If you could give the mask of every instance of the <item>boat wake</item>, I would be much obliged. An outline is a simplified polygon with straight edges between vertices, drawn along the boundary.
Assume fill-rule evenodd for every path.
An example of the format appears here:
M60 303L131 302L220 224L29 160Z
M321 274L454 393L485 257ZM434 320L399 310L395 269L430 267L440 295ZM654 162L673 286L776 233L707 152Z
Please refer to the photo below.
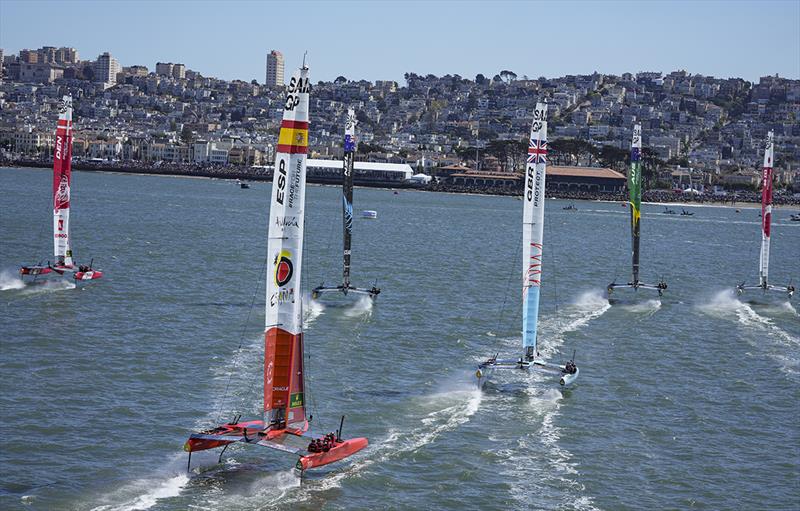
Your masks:
M91 511L138 511L150 509L157 504L159 500L175 497L179 495L190 480L189 475L179 473L167 478L159 480L151 479L144 479L138 480L105 496L103 500L117 502L113 504L103 504L93 507Z
M661 307L662 303L660 299L649 299L641 302L630 304L620 304L619 307L630 312L638 314L643 314L649 317L656 313Z
M473 385L461 385L443 389L433 394L414 398L408 409L417 411L408 427L400 429L391 428L383 439L373 439L368 447L352 458L352 462L332 467L330 472L308 473L302 483L294 470L271 473L239 492L232 492L227 488L219 500L204 495L203 504L210 504L213 509L233 508L240 509L263 509L278 505L290 507L295 503L310 503L318 494L341 487L344 480L361 477L372 466L406 458L433 442L442 435L466 423L478 411L482 395ZM313 508L322 507L321 503Z
M0 274L0 291L12 290L19 289L24 289L26 286L24 282L19 278L17 272L11 273L13 272L7 270L3 270Z
M361 296L351 306L345 309L344 314L347 317L359 317L363 316L367 318L371 316L374 304L374 300L368 296Z
M543 341L538 348L541 355L547 358L555 355L564 343L565 334L576 331L595 319L603 315L611 306L600 290L592 290L582 294L571 304L561 308L555 316L548 316L539 321Z
M420 423L401 429L390 428L386 438L372 443L359 458L341 471L316 481L309 481L304 487L310 492L326 490L340 486L343 479L358 476L375 463L381 464L411 455L433 442L444 433L451 431L464 424L478 411L483 394L473 385L460 383L449 387L445 387L436 393L415 398L409 409L420 412L412 419Z
M322 303L311 298L310 292L304 295L304 302L305 307L303 313L303 328L306 329L315 322L318 317L324 313L326 306Z
M800 339L776 325L773 319L760 315L750 304L740 301L731 290L725 290L718 293L708 302L697 307L702 311L713 316L724 318L735 316L738 323L755 333L765 333L767 336L746 336L747 342L755 347L769 350L767 354L780 363L782 372L793 377L800 377L800 360L795 352L795 359L786 354L786 348L800 349ZM784 313L788 312L797 313L790 303L788 309L779 305L779 310ZM772 346L767 345L766 341L772 341Z
M542 375L530 372L531 383L526 386L524 395L526 399L523 430L528 432L516 440L516 445L499 449L495 452L503 461L503 479L509 481L512 496L524 508L529 508L531 496L536 494L538 507L545 509L563 509L596 510L591 497L585 495L586 489L579 481L580 475L572 454L560 445L562 433L557 423L564 394L559 390L552 387L542 391L542 386L537 384L543 382ZM509 413L520 404L517 396L500 406L509 408ZM538 477L530 477L533 471Z

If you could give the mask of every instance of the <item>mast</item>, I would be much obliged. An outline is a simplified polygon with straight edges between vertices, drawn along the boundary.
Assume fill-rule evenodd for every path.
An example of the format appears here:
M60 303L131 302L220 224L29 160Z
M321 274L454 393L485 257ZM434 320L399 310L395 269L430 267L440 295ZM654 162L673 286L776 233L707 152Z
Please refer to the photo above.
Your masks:
M72 130L72 97L66 94L59 104L59 114L54 151L53 198L54 226L54 253L56 260L56 264L69 266L73 265L71 246L69 234L69 221L71 174Z
M302 259L308 135L308 114L310 86L307 68L304 61L303 67L294 73L288 85L276 155L271 198L268 243L269 270L266 289L266 319L264 375L264 426L274 429L283 429L293 424L306 422L304 394L302 312L300 283Z
M349 107L346 119L345 126L344 149L343 182L343 286L346 291L350 286L351 246L351 241L353 221L353 175L355 144L355 126L357 122L354 109Z
M759 274L760 280L760 286L766 289L768 285L769 256L772 200L774 153L773 132L769 131L767 138L767 142L765 147L762 177L762 242L760 254Z
M638 124L634 126L631 147L631 164L630 171L628 175L628 183L630 203L632 242L632 269L633 279L632 283L635 285L639 282L640 236L641 200L642 193L641 184L642 179L641 172L641 149L642 145L641 136L641 125Z
M531 131L526 168L524 198L523 219L523 344L526 359L533 360L536 355L537 329L542 268L542 253L545 194L545 179L547 144L547 103L536 103Z

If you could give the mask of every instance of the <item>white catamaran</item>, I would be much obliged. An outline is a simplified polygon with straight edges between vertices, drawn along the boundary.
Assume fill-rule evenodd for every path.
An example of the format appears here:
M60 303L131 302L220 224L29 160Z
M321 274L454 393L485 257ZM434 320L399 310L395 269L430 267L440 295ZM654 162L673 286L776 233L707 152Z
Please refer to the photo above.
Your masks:
M303 247L310 84L306 64L293 76L288 86L277 149L269 215L268 252L272 268L267 272L265 346L263 382L263 418L241 422L238 416L229 422L208 430L192 434L184 445L184 450L190 453L220 447L226 448L234 442L274 449L299 456L295 467L300 470L323 466L349 456L369 445L366 438L342 439L343 416L338 431L323 435L313 435L308 431L310 419L306 412L302 318L302 301L300 289Z
M341 286L325 287L324 283L312 290L312 298L316 299L324 293L339 292L345 295L352 293L360 295L366 295L374 299L380 293L380 289L375 286L369 289L365 288L359 288L352 286L350 282L351 260L351 244L353 224L353 180L354 158L356 147L355 128L357 121L354 109L350 108L347 114L345 125L343 175L342 216L343 220L343 280Z
M93 269L91 261L88 265L75 265L71 248L70 225L71 177L72 142L73 138L73 118L72 96L64 95L59 105L59 116L55 138L52 194L54 249L55 261L46 265L40 264L22 266L19 271L22 279L27 283L31 283L68 274L77 282L81 282L99 279L104 275L102 271Z
M759 286L746 286L743 281L736 289L738 295L744 294L746 290L761 290L764 296L768 290L785 294L787 300L792 298L795 288L791 283L786 286L776 286L768 283L770 242L772 209L772 198L774 155L774 136L772 131L769 131L765 148L762 176L762 240L759 265Z
M615 289L630 288L636 291L643 289L657 290L660 297L667 288L667 284L663 279L657 284L645 284L639 280L640 260L640 232L641 210L642 184L641 159L642 138L641 125L634 125L631 147L631 163L628 180L632 243L632 280L626 284L617 284L613 282L607 286L607 292L609 299Z
M545 185L547 142L547 103L537 103L531 131L526 169L525 188L523 198L523 298L522 309L523 331L523 352L519 358L509 359L498 359L496 355L480 364L476 372L480 388L495 369L519 369L526 370L533 368L548 370L559 374L559 383L565 386L571 384L578 378L579 370L574 363L574 358L562 366L547 362L540 358L537 349L537 330L542 269L544 211L545 207Z

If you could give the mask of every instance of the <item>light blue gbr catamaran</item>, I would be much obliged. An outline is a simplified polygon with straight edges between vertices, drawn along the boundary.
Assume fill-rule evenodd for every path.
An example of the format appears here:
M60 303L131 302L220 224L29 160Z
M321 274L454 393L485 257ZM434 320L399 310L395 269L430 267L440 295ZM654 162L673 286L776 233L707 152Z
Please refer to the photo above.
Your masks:
M579 371L574 362L574 358L564 365L549 363L540 358L537 349L537 331L542 270L543 230L544 221L547 142L547 103L537 103L532 124L525 179L523 218L523 305L522 309L523 331L523 354L517 359L498 359L496 355L480 364L476 373L480 388L495 369L516 369L527 370L531 368L543 369L559 374L559 383L564 386L571 384L578 378Z

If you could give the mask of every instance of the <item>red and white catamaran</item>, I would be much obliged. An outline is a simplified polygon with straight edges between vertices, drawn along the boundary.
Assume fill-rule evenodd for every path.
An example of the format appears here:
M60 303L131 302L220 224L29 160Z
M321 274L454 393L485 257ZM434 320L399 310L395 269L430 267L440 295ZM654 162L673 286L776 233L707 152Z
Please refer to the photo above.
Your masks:
M761 290L764 296L768 290L784 294L789 301L794 294L795 288L791 283L786 286L776 286L768 283L769 260L772 208L773 169L774 161L774 136L772 130L768 134L765 149L762 176L762 242L760 254L759 273L760 284L756 286L745 286L743 281L736 289L738 295L743 295L746 290Z
M76 281L87 281L102 278L103 272L92 268L92 264L76 266L73 259L69 227L71 190L71 166L73 133L72 116L72 97L67 95L63 97L59 105L59 118L56 132L54 152L53 196L53 208L54 250L55 262L45 265L39 264L20 267L20 275L23 281L31 283L48 278L56 277L68 274Z
M304 389L301 277L303 245L308 129L309 84L308 69L305 65L293 76L288 86L276 155L269 218L268 251L270 267L267 273L263 419L239 421L238 417L230 422L190 436L184 447L191 457L192 452L227 446L237 442L275 449L299 456L296 466L300 471L329 464L350 456L368 445L367 438L342 439L342 423L337 431L323 436L310 434Z

